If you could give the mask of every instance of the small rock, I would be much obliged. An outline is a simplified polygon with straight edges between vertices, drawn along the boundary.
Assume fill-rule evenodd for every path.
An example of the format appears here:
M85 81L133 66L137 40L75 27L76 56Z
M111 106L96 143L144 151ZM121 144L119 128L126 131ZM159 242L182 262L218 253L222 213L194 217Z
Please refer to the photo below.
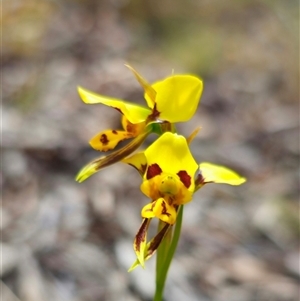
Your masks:
M0 271L0 275L1 277L12 270L13 269L18 265L20 259L19 257L19 253L17 249L11 245L2 242L0 245L1 254L2 258L1 262L2 262Z
M30 250L24 246L22 250L20 263L18 267L18 289L21 301L41 301L41 300L45 301L49 300L48 296L45 282L38 265L35 259L34 259Z
M287 253L287 254L284 261L285 262L285 266L287 267L289 271L293 273L299 277L300 275L300 252L295 250L295 251Z
M26 173L28 168L27 164L26 159L22 152L15 150L11 150L7 151L4 151L2 155L3 169L3 171L5 175L10 177L11 178L15 177L19 177Z
M6 284L1 281L0 282L0 286L1 296L2 300L9 301L20 301L20 299L13 293L9 287L5 285Z
M245 282L256 282L263 281L269 274L266 269L263 263L258 259L254 257L249 255L243 254L229 259L225 259L224 264L230 272L231 277L238 281Z
M96 215L108 218L113 217L115 210L115 199L114 195L111 190L108 189L101 185L93 185L92 190L89 194L90 194L92 206L94 211Z

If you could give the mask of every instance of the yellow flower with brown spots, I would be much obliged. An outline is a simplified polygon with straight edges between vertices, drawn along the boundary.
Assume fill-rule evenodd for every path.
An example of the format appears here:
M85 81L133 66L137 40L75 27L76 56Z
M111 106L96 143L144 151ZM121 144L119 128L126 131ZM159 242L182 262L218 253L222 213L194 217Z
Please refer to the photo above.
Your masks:
M106 96L99 95L80 87L78 89L80 96L85 103L90 104L96 104L100 103L118 110L122 115L122 124L123 130L113 130L111 129L102 131L93 137L90 141L90 145L96 150L105 152L114 149L120 141L133 138L133 140L122 148L104 157L98 158L94 160L84 167L79 173L76 180L82 182L100 169L123 159L137 149L151 132L157 132L157 128L155 124L162 128L165 123L185 122L189 120L194 114L197 108L203 88L202 80L192 75L172 75L151 85L136 71L132 67L127 66L133 73L138 81L144 89L144 97L148 106L145 107L122 100Z
M139 265L144 266L144 262L152 256L160 244L170 227L176 222L176 218L179 206L184 205L192 200L193 194L204 185L208 183L220 183L232 185L240 185L247 180L233 171L225 167L212 164L208 162L197 164L190 151L187 139L180 135L169 132L166 132L161 136L143 152L138 153L130 157L123 160L123 162L131 165L137 169L143 177L143 181L141 185L141 191L152 200L150 203L143 207L141 214L144 219L134 241L134 249L137 256L137 260L133 265L130 270ZM164 222L165 226L151 241L147 243L147 230L152 218L157 218Z

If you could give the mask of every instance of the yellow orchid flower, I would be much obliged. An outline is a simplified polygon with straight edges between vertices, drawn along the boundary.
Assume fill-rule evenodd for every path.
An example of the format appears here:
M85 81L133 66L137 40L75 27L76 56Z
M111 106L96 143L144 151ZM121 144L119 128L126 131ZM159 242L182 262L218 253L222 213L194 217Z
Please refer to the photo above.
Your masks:
M144 261L148 259L153 255L167 231L176 221L177 212L179 207L191 201L194 193L205 184L212 183L220 183L232 185L240 185L247 180L233 171L225 167L212 164L206 162L197 164L190 151L188 143L191 139L187 139L180 135L169 132L166 132L144 151L123 160L123 162L131 165L137 169L143 177L143 181L141 185L141 191L153 201L143 207L141 214L144 220L139 230L134 242L134 249L137 256L137 260L133 265L130 270L139 265L144 265ZM166 229L161 233L160 231L148 244L146 241L147 230L150 222L155 217L166 223Z
M134 138L131 144L126 145L124 148L103 158L99 158L91 162L81 170L77 177L77 181L82 182L100 169L116 162L133 152L145 139L151 132L155 132L153 124L166 122L171 123L187 121L193 116L199 103L203 88L202 80L192 75L172 75L151 85L136 71L131 67L126 65L134 74L136 78L143 88L147 107L143 107L126 101L97 94L80 87L78 89L79 94L83 101L88 104L102 104L117 109L122 115L122 122L123 130L104 130L93 137L90 141L90 145L96 150L105 152L113 149L122 141L126 139Z

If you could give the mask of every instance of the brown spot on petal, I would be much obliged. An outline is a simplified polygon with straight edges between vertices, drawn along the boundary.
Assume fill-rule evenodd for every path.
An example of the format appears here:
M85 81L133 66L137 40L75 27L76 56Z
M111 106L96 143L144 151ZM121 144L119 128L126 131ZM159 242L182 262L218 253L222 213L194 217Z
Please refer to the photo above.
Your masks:
M205 180L201 172L201 170L199 170L195 178L195 185L196 187L200 185L204 184Z
M135 247L138 252L140 251L140 247L141 245L145 240L146 235L149 224L149 219L144 219L141 226L136 235L135 240Z
M134 125L131 123L129 123L129 120L126 126L126 131L129 132L133 132L134 130Z
M156 102L152 110L152 113L148 116L146 124L147 123L151 121L157 120L160 114L161 113L157 110L156 106L157 108Z
M167 210L165 202L162 202L162 206L163 208L161 213L164 215L167 215L169 218L170 214L170 213L167 212Z
M118 150L107 156L101 157L97 159L92 162L96 171L97 171L112 164L122 160L123 159L129 155L138 148L149 134L151 132L145 132L140 135L134 139L124 147Z
M151 204L151 209L144 210L147 212L153 212L153 209L155 205L156 201L153 201Z
M185 186L187 188L189 188L191 184L191 178L187 173L186 171L182 170L183 171L179 171L177 174L179 177L181 181Z
M116 135L119 133L115 130L112 130L112 133Z
M147 250L147 255L146 253L145 259L147 259L153 255L159 246L165 236L165 235L172 226L172 225L166 223L162 230L151 240L149 246Z
M159 117L160 113L157 109L157 105L156 102L153 108L152 115L155 119Z
M123 115L122 111L118 108L114 107L114 109L116 109L118 111Z
M109 142L108 138L107 140L107 135L106 134L102 134L100 137L100 141L103 145L107 145Z
M141 164L141 172L144 176L144 174L147 168L147 164Z
M148 180L156 176L161 174L162 172L162 171L159 165L155 163L148 167L147 173L146 177Z

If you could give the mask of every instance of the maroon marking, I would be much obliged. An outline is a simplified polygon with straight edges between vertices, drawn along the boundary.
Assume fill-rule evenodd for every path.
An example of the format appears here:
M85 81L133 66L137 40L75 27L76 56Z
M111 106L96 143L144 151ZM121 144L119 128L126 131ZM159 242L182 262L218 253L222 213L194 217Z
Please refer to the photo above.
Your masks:
M149 223L147 217L143 222L141 226L136 235L135 240L135 245L136 249L139 253L140 250L140 247L143 241L145 241L145 239Z
M153 209L156 203L156 201L153 201L151 205L151 210L148 210L153 212Z
M157 165L156 163L148 167L147 173L146 177L148 180L156 176L161 174L162 172L162 171L158 164Z
M183 171L179 171L177 174L179 177L181 181L185 186L187 188L189 188L191 184L191 178L187 173L186 171L182 170Z
M167 215L169 217L171 214L167 212L167 210L165 202L162 202L162 208L163 206L162 213L162 214Z
M196 187L202 184L204 184L205 180L201 172L201 170L198 170L198 172L195 178L195 185Z
M160 114L161 113L157 110L156 105L156 104L155 102L153 109L152 108L152 113L148 116L147 121L146 123L150 121L154 121L154 120L158 119L158 118Z
M168 200L168 204L171 205L173 205L174 200L174 196L169 196Z
M147 164L141 164L140 170L141 170L142 175L144 175L147 168Z
M122 111L118 108L114 107L112 107L121 113L123 115Z
M153 118L157 119L159 117L160 113L157 109L157 105L156 102L153 108L152 114Z
M100 137L100 141L103 145L107 145L109 142L109 141L106 134L102 134Z
M129 123L129 120L126 126L126 131L130 133L134 131L134 125L131 123Z
M128 163L128 164L137 170L141 175L142 176L144 176L145 172L147 168L147 164L143 165L142 163L140 167L138 167L132 164Z
M112 130L112 132L113 134L118 135L118 132L116 130Z
M146 258L148 258L156 251L165 235L171 227L173 225L166 223L162 230L151 240L149 247L148 246Z
M115 162L119 161L128 156L140 146L145 139L149 134L149 132L145 132L141 134L141 135L134 139L124 147L106 156L102 157L99 158L93 161L93 165L97 171L100 169L108 166L115 163Z

